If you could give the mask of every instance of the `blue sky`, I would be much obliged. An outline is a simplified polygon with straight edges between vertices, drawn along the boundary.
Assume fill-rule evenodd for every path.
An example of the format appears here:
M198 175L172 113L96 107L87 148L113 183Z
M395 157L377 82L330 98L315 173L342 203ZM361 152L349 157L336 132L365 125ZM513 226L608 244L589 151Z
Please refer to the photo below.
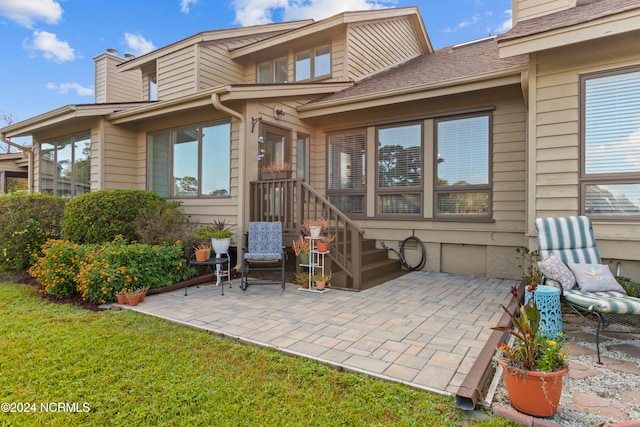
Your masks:
M93 58L108 48L116 48L120 54L129 53L139 55L185 38L202 31L308 18L321 19L346 10L360 10L387 7L419 6L434 49L508 31L511 21L511 0L153 0L113 0L105 1L83 0L0 0L0 51L3 62L0 68L0 128L7 124L3 117L11 116L14 122L20 121L65 105L93 103Z

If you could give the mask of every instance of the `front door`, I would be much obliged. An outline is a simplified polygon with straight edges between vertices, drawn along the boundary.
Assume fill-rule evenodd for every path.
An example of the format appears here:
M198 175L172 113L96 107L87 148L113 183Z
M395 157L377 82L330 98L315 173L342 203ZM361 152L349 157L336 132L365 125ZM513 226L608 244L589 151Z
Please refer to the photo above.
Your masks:
M258 162L261 179L268 175L264 172L274 172L286 170L291 170L291 154L290 131L274 126L266 124L262 124L261 129L261 136L264 142L260 144L262 149L261 154L264 154Z

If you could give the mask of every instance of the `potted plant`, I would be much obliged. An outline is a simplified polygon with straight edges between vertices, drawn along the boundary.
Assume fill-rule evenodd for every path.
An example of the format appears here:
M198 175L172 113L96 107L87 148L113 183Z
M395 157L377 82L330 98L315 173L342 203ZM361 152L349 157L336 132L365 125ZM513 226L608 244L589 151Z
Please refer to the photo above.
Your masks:
M557 339L549 339L542 334L540 328L540 313L534 298L537 283L530 283L526 290L531 293L531 298L524 304L520 302L516 285L511 286L511 293L518 306L517 314L512 314L502 305L503 310L509 315L513 327L496 327L492 329L509 333L513 338L514 342L512 346L502 342L498 346L498 362L503 368L503 377L507 391L513 407L522 412L534 416L547 417L555 414L561 397L563 376L568 372L565 354L562 350L563 338L559 333Z
M274 163L261 167L260 170L261 180L270 180L287 179L291 178L292 172L290 163L286 162L281 163Z
M330 225L328 219L324 218L320 218L318 219L310 219L303 222L302 227L304 231L308 231L309 234L312 238L317 239L321 237L323 229L327 229Z
M295 275L295 281L302 286L302 288L308 289L309 287L309 273L306 271L300 271L302 272L297 272Z
M326 274L317 273L319 274L313 274L312 279L315 284L317 290L324 290L327 284L327 283L331 278L331 272L330 272Z
M331 233L324 236L321 236L319 240L316 243L318 252L328 252L329 250L329 243L333 242L334 241L336 236L335 233Z
M146 286L140 286L142 287L138 288L139 294L139 302L143 302L145 299L147 292L150 288L150 286L148 285Z
M127 304L131 306L136 306L139 302L140 297L140 293L139 289L131 289L127 291L126 296L127 300Z
M126 288L122 288L122 289L116 292L116 296L118 304L127 304L127 290Z
M300 257L300 263L304 265L309 265L310 245L310 240L305 238L302 234L297 238L299 239L294 240L292 244L292 248L294 251L295 255Z
M199 262L203 262L207 260L210 256L212 249L211 243L207 242L201 242L194 246L196 261Z
M213 250L216 254L226 254L230 245L231 239L233 236L233 232L227 221L223 219L217 219L213 221L213 225L202 227L195 232L194 231L193 237L200 240L206 240L210 239Z

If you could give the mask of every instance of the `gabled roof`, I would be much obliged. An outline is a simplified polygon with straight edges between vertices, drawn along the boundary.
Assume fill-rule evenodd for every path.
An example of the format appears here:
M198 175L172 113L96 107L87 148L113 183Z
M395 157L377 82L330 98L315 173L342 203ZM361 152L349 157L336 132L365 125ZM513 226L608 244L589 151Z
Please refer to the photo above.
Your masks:
M262 40L231 50L231 58L236 59L262 51L267 49L286 44L298 39L314 36L326 31L349 24L363 23L369 21L402 17L409 17L412 21L413 27L416 34L416 38L424 53L434 51L428 36L418 7L411 7L380 9L362 11L349 11L340 13L333 16Z
M461 86L474 82L497 80L509 75L513 77L519 82L521 72L527 68L528 56L524 55L503 59L499 58L496 40L492 37L473 43L446 47L429 54L423 55L389 70L370 77L357 83L352 87L312 102L299 108L300 111L309 111L326 107L366 101L370 102L375 99L382 105L389 102L388 98L408 94L419 96L417 92L427 92L435 89L441 94L448 90L452 93L457 92L456 86ZM495 86L496 82L487 84Z
M612 35L640 29L640 0L578 0L575 7L555 13L526 20L519 22L508 32L498 36L498 42L503 56L527 53ZM580 37L572 37L569 33L580 29Z
M189 37L157 49L153 51L118 65L119 71L126 71L136 69L148 63L171 53L199 43L247 37L254 40L256 36L262 35L268 37L284 32L288 32L299 27L308 25L314 22L312 19L303 20L243 27L206 31L201 32Z

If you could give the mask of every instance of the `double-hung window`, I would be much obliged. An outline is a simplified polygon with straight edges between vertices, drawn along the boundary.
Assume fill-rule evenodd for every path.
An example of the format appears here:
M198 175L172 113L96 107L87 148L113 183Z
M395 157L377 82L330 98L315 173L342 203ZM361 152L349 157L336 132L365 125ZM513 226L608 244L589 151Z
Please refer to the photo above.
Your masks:
M300 81L320 78L330 76L331 72L331 49L330 45L324 45L314 49L296 53L295 58L295 80Z
M435 152L434 156L436 176L436 181L434 185L434 217L441 219L463 220L474 219L491 219L491 203L492 191L491 168L491 114L480 114L475 115L438 119L435 123Z
M257 84L280 83L287 83L288 79L288 65L287 56L273 60L267 61L257 64Z
M230 192L230 150L231 127L229 121L160 131L148 134L147 180L149 189L166 198L190 198L208 196L228 196Z
M40 149L40 192L68 196L75 196L90 192L91 162L91 140L90 133L88 131L41 143Z
M418 123L399 125L377 128L377 215L418 215L422 213L422 195L423 191L422 162L422 125Z
M636 68L586 75L581 78L581 114L582 122L581 145L581 196L583 213L591 217L617 219L624 218L636 220L640 218L640 69Z

